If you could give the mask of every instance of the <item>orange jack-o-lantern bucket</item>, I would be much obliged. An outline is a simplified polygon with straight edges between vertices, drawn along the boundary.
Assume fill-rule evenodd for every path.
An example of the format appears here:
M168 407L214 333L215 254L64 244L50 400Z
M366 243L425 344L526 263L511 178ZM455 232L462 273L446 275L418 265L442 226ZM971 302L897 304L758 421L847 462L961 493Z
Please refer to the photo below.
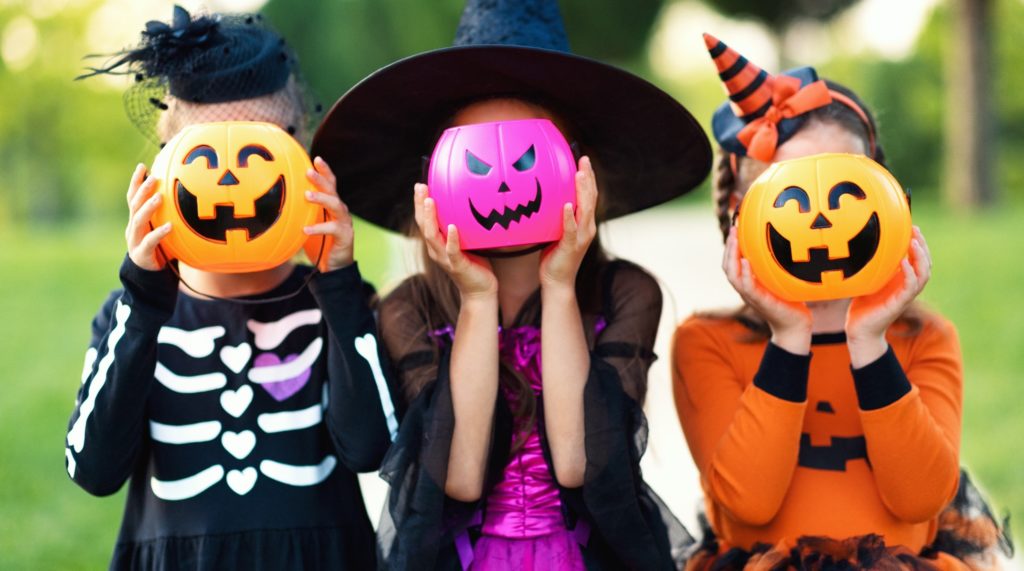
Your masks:
M290 135L275 125L256 122L216 122L188 126L167 143L154 162L151 173L161 181L159 190L165 198L151 219L154 226L170 221L174 230L160 243L168 257L203 270L225 273L251 272L272 268L289 260L310 238L303 233L303 227L323 220L323 209L305 198L305 190L314 188L305 176L312 163L301 145Z
M912 232L909 203L900 185L886 169L866 156L845 154L820 154L772 164L752 185L742 201L737 222L740 249L760 284L781 298L792 301L809 301L848 298L874 293L886 285L896 273L902 258L907 255Z

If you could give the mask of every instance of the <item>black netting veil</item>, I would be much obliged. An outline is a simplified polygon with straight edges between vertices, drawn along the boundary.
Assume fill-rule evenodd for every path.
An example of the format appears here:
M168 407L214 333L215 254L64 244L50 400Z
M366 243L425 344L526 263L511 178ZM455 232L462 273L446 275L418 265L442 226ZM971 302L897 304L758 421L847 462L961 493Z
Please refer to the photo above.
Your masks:
M142 32L139 45L114 54L102 66L89 68L79 79L101 74L133 76L133 83L123 96L127 116L145 136L158 144L165 142L186 124L228 120L264 121L278 124L301 140L305 139L320 107L311 100L300 74L297 58L284 39L271 28L260 14L223 15L219 14L192 15L179 6L175 6L172 22L149 21Z

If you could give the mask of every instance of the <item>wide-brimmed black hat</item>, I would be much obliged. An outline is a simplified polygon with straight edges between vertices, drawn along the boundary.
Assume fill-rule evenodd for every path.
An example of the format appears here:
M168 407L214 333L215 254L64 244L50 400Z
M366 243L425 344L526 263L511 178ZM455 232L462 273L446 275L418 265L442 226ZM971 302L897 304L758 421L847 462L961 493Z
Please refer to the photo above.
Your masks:
M338 174L338 192L354 214L387 229L402 231L412 215L412 185L422 179L424 156L429 156L445 122L461 107L473 101L498 96L520 97L544 105L567 123L582 151L591 157L597 173L605 220L660 204L688 192L702 182L711 168L711 150L705 133L691 114L668 94L644 80L619 68L570 53L561 15L556 0L468 0L452 46L411 56L376 71L343 95L331 109L315 135L311 152L324 158Z

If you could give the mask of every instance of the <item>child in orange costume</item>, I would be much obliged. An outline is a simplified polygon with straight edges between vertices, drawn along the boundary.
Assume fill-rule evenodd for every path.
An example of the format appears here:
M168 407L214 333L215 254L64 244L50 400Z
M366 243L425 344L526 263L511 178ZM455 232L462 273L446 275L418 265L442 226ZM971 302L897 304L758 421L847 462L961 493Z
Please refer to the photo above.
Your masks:
M691 569L730 569L815 568L847 563L854 568L960 568L994 564L993 549L1001 533L986 508L975 523L986 532L965 551L942 550L955 530L939 528L955 518L940 515L954 498L966 503L968 481L960 482L959 459L962 386L960 349L954 327L940 316L912 305L930 276L931 259L921 231L915 228L908 260L903 261L897 283L878 294L850 300L799 304L782 301L758 286L747 261L741 258L730 220L746 188L772 162L825 152L863 153L882 163L885 158L875 139L875 122L850 90L819 79L812 68L801 68L773 78L711 36L704 37L734 103L721 106L713 119L714 135L724 150L715 183L719 220L727 242L723 268L746 305L730 315L690 317L675 333L673 354L675 402L691 452L701 474L710 528L701 547L688 562Z

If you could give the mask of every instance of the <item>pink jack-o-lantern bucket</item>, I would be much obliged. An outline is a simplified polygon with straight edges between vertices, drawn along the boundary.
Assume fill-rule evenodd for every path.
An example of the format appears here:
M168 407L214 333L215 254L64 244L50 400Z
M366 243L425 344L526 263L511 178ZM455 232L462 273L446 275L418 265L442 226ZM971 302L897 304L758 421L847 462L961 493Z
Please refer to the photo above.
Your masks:
M575 179L576 165L571 148L555 125L548 119L528 119L475 124L449 128L441 135L430 160L428 179L429 193L436 203L438 219L442 233L447 234L448 225L453 224L458 228L461 246L465 251L534 244L557 241L562 237L562 211L564 203L576 203Z

